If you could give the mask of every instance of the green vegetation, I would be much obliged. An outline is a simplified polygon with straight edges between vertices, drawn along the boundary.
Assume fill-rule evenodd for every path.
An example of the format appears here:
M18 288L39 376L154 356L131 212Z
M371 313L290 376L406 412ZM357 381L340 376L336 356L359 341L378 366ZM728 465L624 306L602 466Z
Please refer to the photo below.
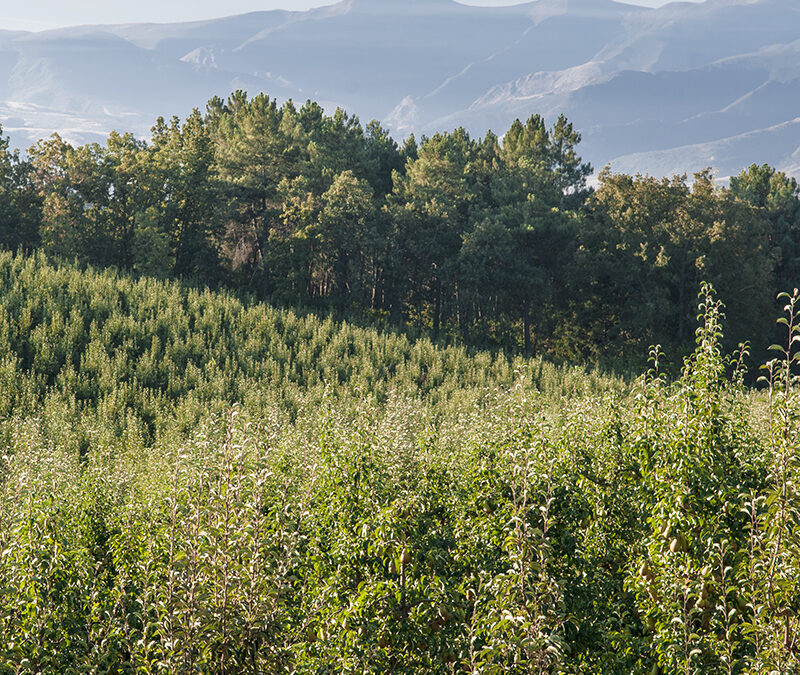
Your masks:
M800 187L768 166L750 168L720 190L707 171L688 181L602 173L596 191L585 186L590 169L576 154L580 136L563 116L549 129L538 115L513 125L504 138L471 139L462 129L398 146L379 126L308 103L301 108L239 93L181 121L157 121L150 143L112 133L106 145L71 146L54 135L21 156L0 145L0 311L0 675L189 675L366 673L607 674L800 673L800 383L793 372L800 333L800 297L775 294L796 284L800 246ZM646 374L630 379L553 362L644 364L652 343ZM752 368L780 335L764 370Z
M649 373L629 383L537 361L435 346L428 342L242 302L230 295L48 262L46 257L0 254L0 666L1 673L671 673L795 672L798 664L798 418L797 382L792 369L798 297L786 297L785 346L767 368L764 394L750 393L743 384L745 353L728 360L721 349L721 308L708 288L702 293L696 347L675 383L661 373L657 349Z
M642 368L649 344L661 344L674 363L693 348L694 295L702 280L710 281L727 303L729 348L746 338L759 348L771 342L776 293L796 284L800 246L800 189L794 180L766 166L753 167L732 180L731 189L715 188L710 171L698 174L690 187L684 175L662 180L601 172L597 190L586 188L591 168L577 155L581 136L563 116L548 127L539 115L514 123L501 139L492 133L475 140L462 129L398 145L376 121L365 126L341 110L329 116L315 103L281 105L263 94L251 99L239 91L225 101L217 98L182 122L158 120L149 142L113 133L105 143L73 147L57 136L41 141L22 158L0 145L0 246L12 251L42 249L49 255L152 277L195 279L273 304L322 311L358 322L421 332L442 343L458 343L579 363L590 361Z

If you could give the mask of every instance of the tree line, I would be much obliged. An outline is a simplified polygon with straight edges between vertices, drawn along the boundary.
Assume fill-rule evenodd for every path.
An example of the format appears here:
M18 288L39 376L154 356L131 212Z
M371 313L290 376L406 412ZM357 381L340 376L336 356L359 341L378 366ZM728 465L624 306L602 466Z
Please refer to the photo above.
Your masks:
M440 338L574 360L617 358L657 342L676 353L689 351L693 341L694 297L702 279L712 282L729 309L729 337L766 345L776 292L796 285L800 240L800 189L794 179L768 166L753 166L731 180L729 188L716 187L712 172L661 179L601 171L596 190L586 184L594 169L577 154L581 136L563 115L550 127L539 114L513 124L503 136L470 137L464 128L398 144L377 121L366 125L339 108L331 116L311 100L300 106L238 91L225 100L215 98L185 119L157 120L149 141L111 132L105 144L71 145L57 135L39 141L23 155L11 151L7 140L0 145L0 246L16 251L40 249L68 260L150 276L196 278L212 286L224 285L278 304L316 308L393 326L413 326Z

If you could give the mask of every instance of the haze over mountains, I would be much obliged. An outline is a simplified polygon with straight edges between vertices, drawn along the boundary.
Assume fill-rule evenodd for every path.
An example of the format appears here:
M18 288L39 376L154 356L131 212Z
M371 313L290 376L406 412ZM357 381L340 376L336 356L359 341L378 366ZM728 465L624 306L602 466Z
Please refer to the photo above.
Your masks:
M338 4L305 12L269 11L195 23L86 26L34 33L0 31L0 121L16 146L24 147L55 130L74 142L102 141L111 128L146 135L156 116L184 115L214 95L225 96L237 88L301 102L310 97L328 107L339 105L363 119L379 118L398 137L464 126L475 134L505 131L514 118L539 113L553 121L561 111L583 132L582 155L598 168L610 161L614 170L660 174L698 170L711 164L725 177L756 161L800 175L800 3L795 0L708 0L702 4L674 3L655 10L606 0L541 0L509 7L473 7L446 0L344 0Z

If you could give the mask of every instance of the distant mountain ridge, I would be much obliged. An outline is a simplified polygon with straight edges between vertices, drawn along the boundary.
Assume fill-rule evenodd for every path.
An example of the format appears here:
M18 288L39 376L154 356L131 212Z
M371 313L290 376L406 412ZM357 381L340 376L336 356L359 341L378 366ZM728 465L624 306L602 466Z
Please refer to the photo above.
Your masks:
M539 0L515 6L487 8L462 5L452 0L343 0L337 4L304 12L269 11L191 23L82 26L34 33L0 30L0 121L14 144L23 147L56 130L75 143L103 139L112 128L145 135L157 116L185 115L215 95L225 96L235 89L266 92L279 99L316 100L328 107L339 105L363 119L379 118L397 137L465 126L472 134L503 133L514 119L539 113L552 120L562 111L583 133L582 155L597 167L662 174L697 170L711 164L725 177L753 162L765 162L795 173L800 165L800 4L795 0L708 0L702 4L676 2L654 10L607 0Z

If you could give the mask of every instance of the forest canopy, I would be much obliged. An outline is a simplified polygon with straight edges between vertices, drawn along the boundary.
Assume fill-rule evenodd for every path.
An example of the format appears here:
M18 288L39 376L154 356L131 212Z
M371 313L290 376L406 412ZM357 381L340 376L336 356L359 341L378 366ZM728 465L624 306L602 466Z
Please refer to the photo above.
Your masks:
M730 181L730 188L717 187L710 169L693 177L652 178L600 171L596 190L586 184L594 169L579 156L580 134L563 115L550 126L538 114L514 123L501 138L490 132L480 140L460 129L398 144L378 122L362 123L339 108L331 116L311 100L302 106L237 91L226 100L215 98L185 119L157 120L148 141L112 132L105 143L72 146L57 135L41 140L24 155L10 151L7 140L0 147L0 246L13 251L40 249L64 259L148 276L193 278L213 287L225 286L280 305L318 309L377 324L414 328L441 339L575 361L626 359L658 342L671 355L686 353L693 346L694 298L701 281L711 281L729 310L728 340L766 344L777 292L796 286L800 245L800 189L794 179L767 166L752 166Z

